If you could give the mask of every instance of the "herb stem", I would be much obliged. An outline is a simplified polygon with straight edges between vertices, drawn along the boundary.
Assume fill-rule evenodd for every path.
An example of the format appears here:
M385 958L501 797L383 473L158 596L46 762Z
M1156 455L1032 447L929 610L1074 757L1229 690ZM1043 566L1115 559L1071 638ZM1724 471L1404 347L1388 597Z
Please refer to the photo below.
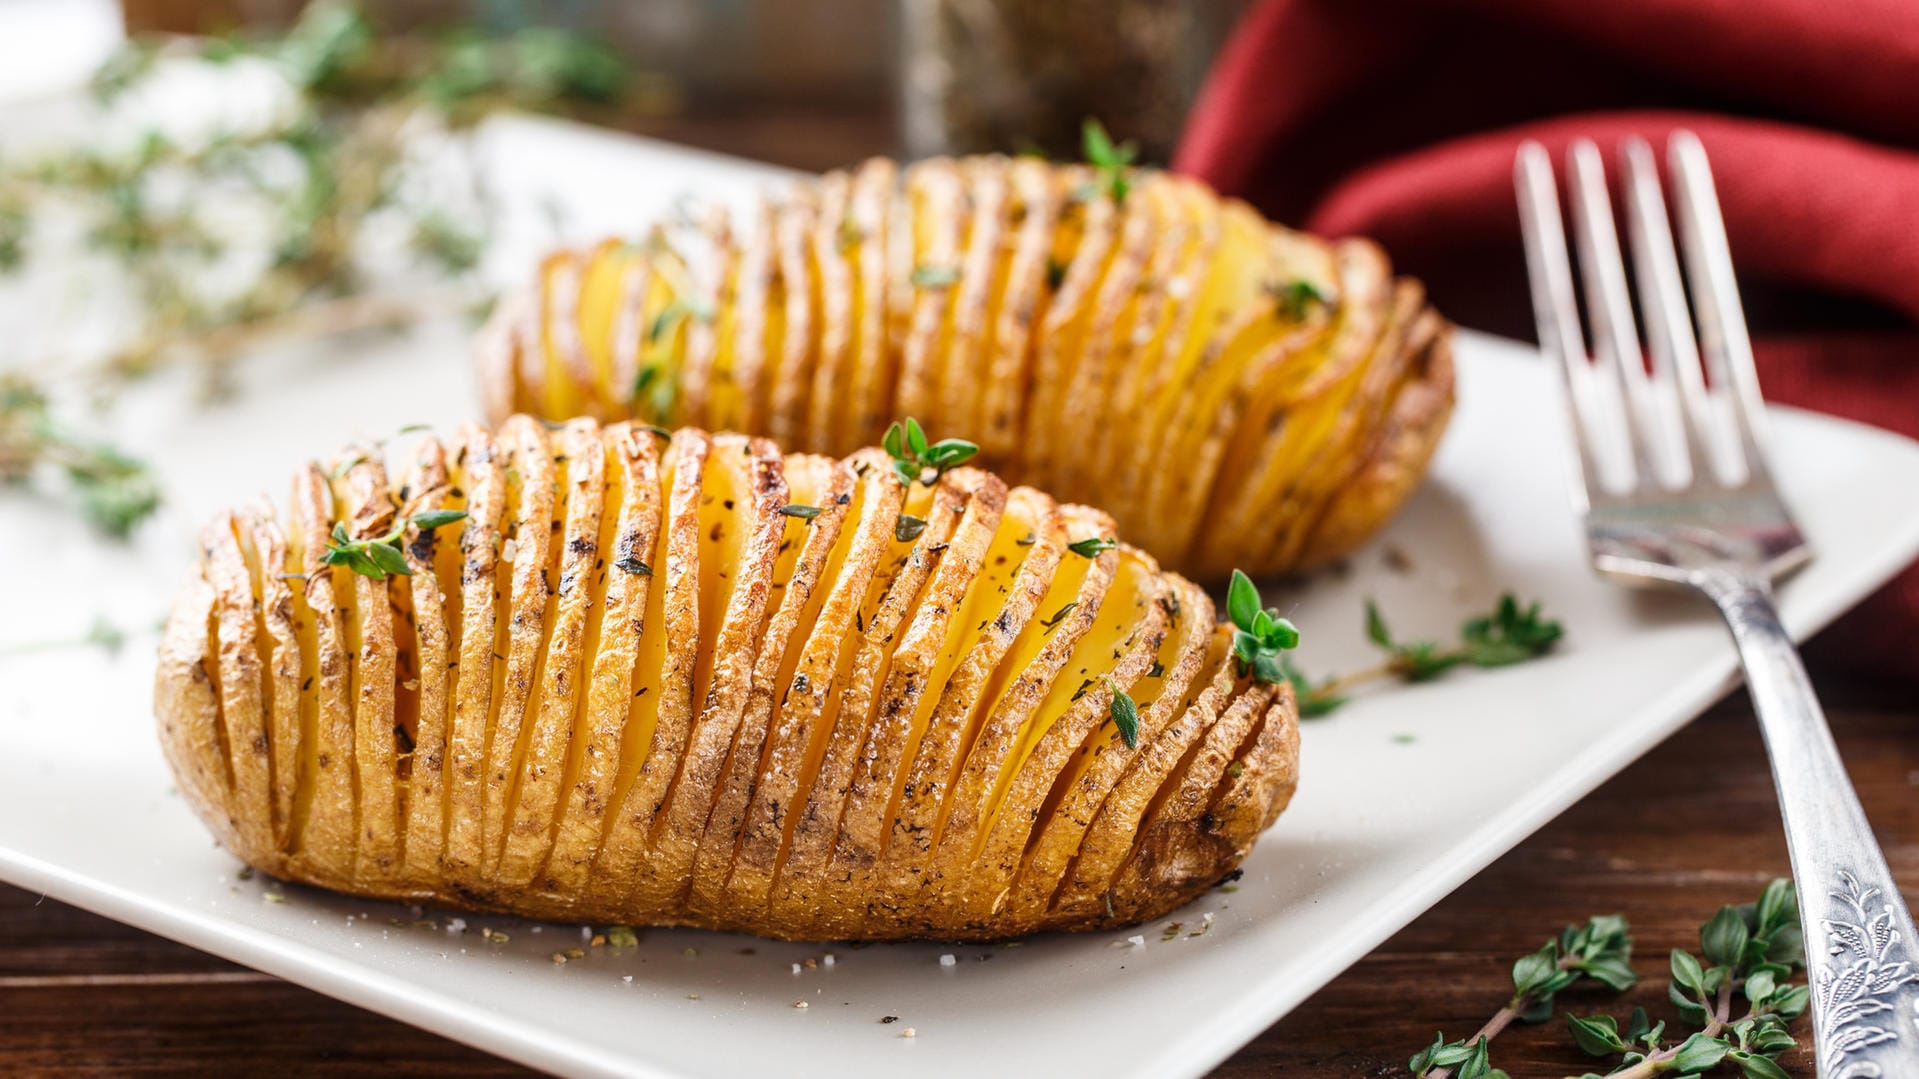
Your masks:
M1483 1024L1481 1028L1465 1040L1466 1046L1474 1045L1483 1037L1489 1044L1522 1014L1535 1003L1535 993L1525 993L1514 997ZM1420 1073L1418 1079L1450 1079L1454 1070L1449 1067L1435 1067ZM1559 971L1571 970L1577 960L1576 956L1568 954L1559 959L1556 966Z

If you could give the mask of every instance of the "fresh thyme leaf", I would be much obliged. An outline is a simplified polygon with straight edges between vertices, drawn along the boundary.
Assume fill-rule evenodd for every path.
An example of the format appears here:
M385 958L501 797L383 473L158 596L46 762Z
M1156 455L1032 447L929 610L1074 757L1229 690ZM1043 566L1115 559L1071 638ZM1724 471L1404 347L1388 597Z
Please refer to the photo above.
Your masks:
M780 513L786 516L810 521L818 517L823 511L821 507L801 504L788 504L780 508Z
M1138 743L1139 715L1136 703L1118 684L1112 677L1108 675L1107 680L1113 691L1109 712L1128 749L1136 749Z
M1235 569L1228 588L1227 611L1229 621L1234 627L1233 652L1242 674L1250 672L1257 680L1275 684L1287 680L1281 654L1298 646L1299 633L1290 621L1279 616L1277 610L1263 608L1257 588L1246 574Z
M1274 298L1276 313L1289 321L1303 321L1314 306L1330 306L1329 298L1313 283L1302 278L1282 283L1269 283L1266 287L1267 292Z
M1776 1057L1797 1045L1788 1024L1804 1012L1811 996L1808 986L1787 984L1804 957L1783 961L1770 955L1797 950L1798 916L1790 882L1778 879L1767 886L1756 903L1724 906L1699 929L1706 964L1681 948L1671 952L1668 995L1686 1026L1669 1034L1666 1022L1653 1023L1644 1008L1635 1008L1626 1024L1607 1014L1566 1016L1569 1033L1578 1049L1592 1057L1612 1060L1607 1075L1638 1078L1664 1074L1699 1076L1736 1071L1747 1079L1784 1079ZM1542 1022L1552 1017L1555 995L1582 978L1590 978L1618 992L1636 984L1631 965L1632 940L1623 916L1592 917L1583 925L1569 925L1537 951L1520 958L1513 967L1514 994L1473 1041L1448 1041L1442 1032L1410 1059L1411 1070L1421 1079L1495 1074L1485 1044L1512 1021ZM1734 1006L1743 995L1744 1015ZM1601 1079L1592 1072L1580 1079Z
M1096 537L1090 537L1068 545L1068 550L1075 554L1088 558L1094 558L1106 551L1117 549L1119 545L1116 539Z
M896 421L890 425L882 440L882 446L892 459L895 473L904 485L923 482L930 486L941 474L975 456L979 449L977 444L959 439L944 439L929 444L923 429L916 419L908 417L902 422Z
M1058 259L1049 259L1046 270L1046 278L1049 292L1057 292L1063 283L1068 270L1068 264Z
M1056 626L1079 605L1077 601L1069 601L1058 610L1051 618L1042 620L1041 625L1049 629Z
M897 542L906 543L911 542L919 537L923 532L926 526L926 521L913 515L901 514L896 522L895 534Z
M410 526L424 533L466 518L464 511L435 510L408 517L397 517L391 529L382 536L353 540L341 521L334 524L327 549L320 557L322 564L343 566L358 574L379 580L394 576L412 576L412 571L401 548L402 539Z
M1095 192L1109 197L1116 203L1123 203L1130 189L1132 166L1138 154L1138 145L1131 140L1115 145L1103 125L1089 117L1082 125L1082 140L1084 156L1096 171Z
M924 264L915 267L910 276L911 283L917 287L929 289L940 289L947 288L957 283L961 274L957 267L940 265Z
M618 559L615 563L617 567L630 574L650 577L654 574L652 568L645 562L631 555L627 555Z

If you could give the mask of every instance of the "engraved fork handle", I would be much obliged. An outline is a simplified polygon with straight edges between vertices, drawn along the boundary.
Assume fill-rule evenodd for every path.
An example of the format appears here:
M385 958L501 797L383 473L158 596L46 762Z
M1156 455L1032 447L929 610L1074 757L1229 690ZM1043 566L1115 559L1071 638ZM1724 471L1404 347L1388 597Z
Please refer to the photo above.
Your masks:
M1919 936L1853 788L1796 648L1782 625L1765 578L1736 568L1702 569L1691 582L1715 601L1735 638L1771 762L1798 894L1810 983L1819 1075L1824 1079L1919 1076L1919 1034L1914 1028L1919 1000L1919 974L1912 951Z

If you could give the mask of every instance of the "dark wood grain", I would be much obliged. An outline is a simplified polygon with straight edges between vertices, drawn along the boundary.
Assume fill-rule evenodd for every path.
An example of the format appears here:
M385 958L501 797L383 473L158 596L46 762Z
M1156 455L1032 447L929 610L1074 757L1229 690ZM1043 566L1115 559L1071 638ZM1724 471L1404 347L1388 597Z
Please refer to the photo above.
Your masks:
M1588 798L1404 930L1232 1058L1215 1075L1228 1079L1262 1076L1404 1076L1404 1059L1438 1029L1458 1037L1477 1027L1510 990L1509 963L1564 923L1602 912L1622 912L1633 922L1642 987L1622 997L1589 989L1566 994L1569 1007L1625 1013L1636 1003L1665 1016L1663 958L1673 946L1697 947L1696 926L1721 903L1749 898L1787 866L1769 774L1744 695L1721 705ZM357 1076L377 1066L388 1075L529 1075L514 1065L167 941L16 889L0 888L0 1074L60 1076L263 1074ZM1919 883L1919 712L1898 687L1822 681L1836 734L1896 873L1909 892ZM1510 1031L1497 1042L1496 1060L1517 1078L1578 1074L1587 1066L1558 1022ZM1786 1060L1795 1076L1813 1075L1802 1054Z

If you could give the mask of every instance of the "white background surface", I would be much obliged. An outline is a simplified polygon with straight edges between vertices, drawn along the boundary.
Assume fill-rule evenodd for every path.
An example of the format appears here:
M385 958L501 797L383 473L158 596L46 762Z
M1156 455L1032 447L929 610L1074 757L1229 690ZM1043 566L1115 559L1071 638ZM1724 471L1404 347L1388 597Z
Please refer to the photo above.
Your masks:
M200 407L182 387L159 384L128 402L116 436L158 462L171 501L131 545L100 542L68 512L25 496L0 501L0 645L80 635L96 617L143 628L116 657L82 646L0 658L0 876L539 1067L580 1075L1028 1075L1166 1076L1200 1074L1478 869L1698 711L1729 683L1732 652L1704 605L1682 597L1622 592L1587 575L1563 488L1565 448L1552 372L1517 346L1462 334L1460 411L1429 482L1383 539L1409 557L1410 571L1388 570L1376 543L1351 568L1277 597L1308 635L1300 663L1310 671L1347 670L1366 661L1360 601L1376 594L1404 635L1443 635L1505 588L1539 599L1569 627L1563 651L1535 664L1368 695L1305 730L1300 796L1250 858L1236 893L1214 892L1174 917L1190 928L1215 917L1205 937L1161 941L1165 919L1127 934L1038 938L1018 948L905 945L821 948L686 931L647 931L639 948L554 966L550 953L581 944L577 929L471 917L465 935L397 908L307 890L242 879L176 796L150 730L151 630L191 564L193 527L212 510L263 489L279 495L293 466L358 434L382 435L414 422L448 425L477 414L460 324L397 338L366 338L250 362L234 402ZM541 203L558 202L573 240L639 227L685 192L732 199L769 182L762 169L556 124L506 120L487 128L483 159L511 209L496 265L518 267L553 238ZM1802 634L1824 623L1906 562L1919 544L1919 506L1887 493L1919 490L1919 447L1885 434L1795 413L1778 416L1776 459L1820 556L1784 593L1787 622ZM481 925L510 932L506 945L480 940ZM832 967L791 968L831 951Z

